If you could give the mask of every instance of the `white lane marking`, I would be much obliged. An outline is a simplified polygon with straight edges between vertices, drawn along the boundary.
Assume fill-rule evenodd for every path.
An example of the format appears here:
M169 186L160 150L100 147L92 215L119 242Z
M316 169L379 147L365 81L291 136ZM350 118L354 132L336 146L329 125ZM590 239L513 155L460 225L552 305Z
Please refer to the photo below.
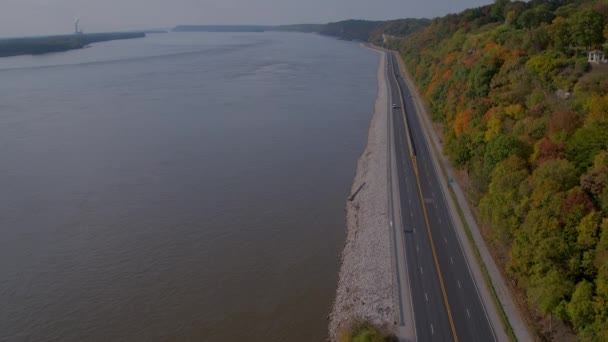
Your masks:
M411 203L411 199L408 199L410 206L412 202Z
M416 228L413 228L413 233L416 233Z
M416 249L418 253L419 251L419 245L416 245Z
M423 273L423 267L420 267L420 271L422 275Z
M393 222L391 219L390 223L390 227L393 227Z
M457 280L458 287L461 288L461 283L458 281Z
M428 295L429 294L425 293L425 298L428 303Z
M413 212L410 212L410 215L412 219L413 217Z
M454 264L453 258L451 256L450 258L451 264Z
M469 310L467 309L466 309L468 317L469 319L471 317L470 314Z
M434 330L432 322L430 325L432 334L434 335Z
M444 243L448 244L447 243L447 239L444 235L443 237Z

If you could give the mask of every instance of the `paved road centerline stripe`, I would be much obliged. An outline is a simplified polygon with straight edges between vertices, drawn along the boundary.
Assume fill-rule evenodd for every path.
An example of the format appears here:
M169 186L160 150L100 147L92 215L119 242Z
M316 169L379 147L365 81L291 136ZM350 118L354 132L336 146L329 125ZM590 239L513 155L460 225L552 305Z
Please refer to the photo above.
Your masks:
M453 337L455 342L458 342L458 338L455 327L444 283L443 278L439 264L434 242L428 218L428 216L420 183L420 179L419 175L415 156L412 156L412 160L420 197L427 230L431 246L431 249L436 269L438 274L440 286L448 316L449 321ZM444 236L444 240L447 244L447 241Z

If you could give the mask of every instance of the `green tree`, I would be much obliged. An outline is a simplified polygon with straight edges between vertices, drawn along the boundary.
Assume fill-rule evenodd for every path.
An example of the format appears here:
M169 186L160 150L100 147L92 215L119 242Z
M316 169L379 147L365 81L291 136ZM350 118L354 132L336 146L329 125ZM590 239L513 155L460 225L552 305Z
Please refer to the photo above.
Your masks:
M473 141L471 135L466 132L458 138L455 135L453 131L448 135L446 135L446 141L449 141L450 143L446 145L446 150L451 160L457 168L461 168L465 167L473 156L473 152L474 146Z
M545 51L545 52L535 55L527 61L526 65L531 72L541 80L546 87L552 87L555 76L566 66L568 62L564 54L556 51Z
M587 125L579 128L571 138L567 142L566 154L569 160L572 160L580 169L585 170L591 166L594 158L600 151L605 150L608 146L608 124L599 124L595 125Z
M551 35L553 39L553 46L558 49L564 49L572 44L572 38L570 24L564 17L558 17L553 20L550 30Z
M539 26L543 23L549 23L554 19L554 15L548 8L545 4L529 9L523 12L518 18L518 22L523 28L532 29Z
M608 216L608 205L608 197L604 197L608 192L606 189L608 182L608 151L601 151L595 158L593 166L584 174L581 177L580 183L583 188L592 198L596 206L602 210L605 216Z
M514 231L520 226L523 213L517 209L517 205L521 200L518 189L528 176L528 172L524 161L517 156L512 156L497 165L492 174L492 180L489 186L488 192L482 199L479 206L482 219L491 224L492 236L503 243L508 243L511 238Z
M510 3L510 0L495 0L493 6L492 4L491 14L492 18L499 21L504 21L505 19L505 9L507 4Z
M578 11L571 17L569 21L575 43L581 47L589 49L594 45L603 43L604 39L603 32L605 21L604 17L589 8Z
M582 330L587 325L593 322L594 314L593 303L594 285L586 280L583 280L577 284L573 293L570 301L567 305L567 312L572 322L578 330Z
M595 247L599 240L598 234L599 226L601 219L601 215L597 212L593 211L583 218L577 228L578 232L577 244L579 249L583 250L587 250Z
M550 180L557 184L560 191L568 190L577 184L578 182L577 170L573 164L566 160L560 159L548 161L540 165L533 173L532 181L536 187L540 186L544 181Z
M568 18L573 14L577 12L579 9L577 5L573 3L571 3L560 7L559 8L555 10L555 15L559 17Z
M580 223L586 215L593 211L594 207L588 195L583 191L581 187L576 186L568 191L563 203L560 221L563 225L563 236L568 242L570 244L574 246L580 234L579 235L580 230L578 230ZM572 265L575 272L579 272L578 265ZM584 242L581 239L581 244Z
M547 27L548 26L544 24L533 29L524 37L524 41L523 46L525 50L529 52L536 53L546 50L552 41L551 33Z
M516 138L503 134L499 134L488 142L485 150L484 161L485 165L484 166L485 171L489 174L499 162L513 155L523 156L524 147Z
M598 273L596 280L596 289L598 300L601 304L600 309L605 315L605 319L608 319L608 219L604 219L603 223L600 230L601 232L601 236L595 251L595 266L597 267Z
M507 4L506 4L504 9L504 13L506 13L506 23L510 25L518 24L517 23L518 19L521 14L526 10L526 3L522 1L514 1Z
M532 175L531 183L532 193L522 198L521 206L528 211L521 226L515 232L511 252L511 260L508 266L509 271L526 284L527 280L533 275L540 272L544 274L549 270L556 267L566 268L568 257L565 253L568 249L561 235L560 217L564 195L560 190L561 185L552 179L534 180Z
M469 74L468 79L470 83L469 89L466 95L470 98L479 98L486 97L490 89L489 86L493 77L499 70L497 66L493 64L478 62L472 69Z
M538 307L543 315L547 315L555 310L561 302L565 300L567 296L571 293L573 285L571 280L566 277L557 269L552 269L545 274L535 274L531 279L528 294L530 298Z

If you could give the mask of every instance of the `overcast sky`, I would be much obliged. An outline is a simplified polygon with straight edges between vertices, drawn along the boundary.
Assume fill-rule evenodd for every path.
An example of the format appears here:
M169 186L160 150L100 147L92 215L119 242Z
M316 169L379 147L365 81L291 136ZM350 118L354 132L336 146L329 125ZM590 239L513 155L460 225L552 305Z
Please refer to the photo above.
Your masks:
M322 23L352 18L378 20L413 17L435 17L490 3L493 0L303 0L0 0L0 36L34 35L72 32L75 19L80 18L85 32L90 32L172 27L178 24L267 24Z

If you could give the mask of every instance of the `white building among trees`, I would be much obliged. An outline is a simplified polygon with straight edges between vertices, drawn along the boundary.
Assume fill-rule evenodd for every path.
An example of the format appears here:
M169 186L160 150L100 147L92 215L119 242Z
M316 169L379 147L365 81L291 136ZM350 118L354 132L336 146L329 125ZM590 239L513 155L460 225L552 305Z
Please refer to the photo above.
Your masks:
M588 60L590 63L594 63L598 64L603 63L608 63L608 61L606 58L605 52L603 52L599 50L593 50L588 52Z

